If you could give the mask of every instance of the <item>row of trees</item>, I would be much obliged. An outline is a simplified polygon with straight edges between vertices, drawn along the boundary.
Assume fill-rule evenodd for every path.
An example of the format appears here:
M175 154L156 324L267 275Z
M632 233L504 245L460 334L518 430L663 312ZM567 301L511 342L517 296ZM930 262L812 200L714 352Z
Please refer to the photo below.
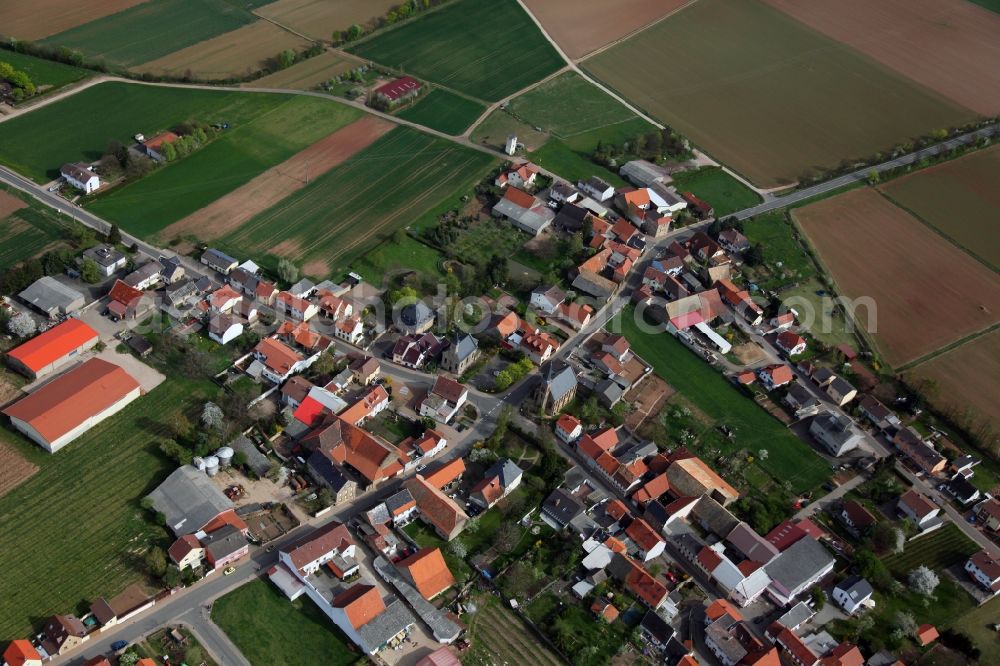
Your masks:
M685 159L691 155L690 145L686 139L669 128L638 134L631 139L620 143L615 143L599 141L591 156L594 161L605 166L617 166L631 159L638 158L656 162L661 162L668 159Z
M410 0L389 9L384 16L374 18L365 24L353 24L345 30L338 30L333 32L331 38L334 45L338 45L358 40L363 36L381 28L403 21L420 12L445 3L449 0Z

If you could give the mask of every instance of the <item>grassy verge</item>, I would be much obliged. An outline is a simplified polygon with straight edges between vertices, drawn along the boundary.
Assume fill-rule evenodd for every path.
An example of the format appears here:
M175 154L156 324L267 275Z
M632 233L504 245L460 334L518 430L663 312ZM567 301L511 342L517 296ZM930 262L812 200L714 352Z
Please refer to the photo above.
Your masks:
M238 647L253 666L336 666L356 663L359 659L357 654L351 651L348 640L331 621L305 596L291 603L270 583L261 578L240 587L215 602L212 609L212 619Z
M86 78L92 75L90 71L61 63L34 57L26 54L3 50L0 54L0 62L8 63L16 70L24 71L39 90L39 94L50 93L66 85Z
M694 171L674 174L674 184L679 192L690 191L713 206L716 218L721 218L741 210L755 206L763 201L760 196L718 167L708 167Z

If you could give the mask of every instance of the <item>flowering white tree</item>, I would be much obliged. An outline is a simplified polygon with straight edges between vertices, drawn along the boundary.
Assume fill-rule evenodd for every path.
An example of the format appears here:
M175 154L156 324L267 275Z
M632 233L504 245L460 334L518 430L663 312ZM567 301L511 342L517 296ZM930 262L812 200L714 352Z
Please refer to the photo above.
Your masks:
M37 328L35 321L27 314L21 312L10 318L7 325L8 331L19 338L25 338L31 336L36 332Z
M939 583L939 579L935 572L926 566L922 565L909 572L908 577L908 581L911 589L920 594L926 596L931 596Z
M203 425L208 428L219 429L223 425L224 417L222 410L219 406L212 402L206 402L204 406L201 418Z

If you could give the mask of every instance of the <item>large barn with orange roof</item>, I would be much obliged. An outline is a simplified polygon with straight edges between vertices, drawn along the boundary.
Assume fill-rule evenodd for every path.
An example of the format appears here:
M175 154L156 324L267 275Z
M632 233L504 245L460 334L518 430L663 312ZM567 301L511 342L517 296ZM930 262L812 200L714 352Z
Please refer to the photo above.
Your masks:
M8 362L12 368L32 379L45 376L78 359L83 352L94 347L99 341L98 333L92 328L81 320L70 318L42 333L13 349L7 354Z

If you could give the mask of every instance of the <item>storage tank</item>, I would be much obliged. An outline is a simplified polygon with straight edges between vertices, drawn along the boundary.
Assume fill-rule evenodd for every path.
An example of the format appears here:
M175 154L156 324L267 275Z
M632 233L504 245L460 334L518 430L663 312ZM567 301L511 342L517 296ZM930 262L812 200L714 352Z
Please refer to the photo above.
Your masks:
M233 449L225 445L216 451L215 456L218 458L220 467L225 468L230 467L234 453Z
M205 461L202 457L196 456L192 458L192 465L196 467L200 471L205 471L206 467Z
M206 468L205 470L208 476L214 476L218 473L219 469L219 460L216 456L212 455L205 458L204 461Z

